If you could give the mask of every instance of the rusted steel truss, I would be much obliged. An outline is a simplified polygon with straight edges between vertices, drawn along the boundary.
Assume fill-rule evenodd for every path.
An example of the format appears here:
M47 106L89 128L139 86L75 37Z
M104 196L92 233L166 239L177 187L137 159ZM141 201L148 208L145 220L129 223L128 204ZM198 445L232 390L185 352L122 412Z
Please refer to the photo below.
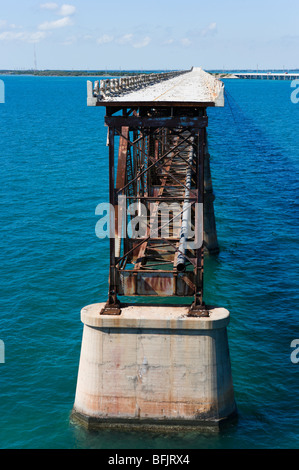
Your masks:
M203 302L203 226L202 210L204 201L204 151L207 120L205 108L156 108L148 107L125 108L107 107L105 121L108 128L109 158L109 185L110 203L114 208L110 217L110 227L115 235L110 237L110 266L108 302L102 313L109 314L121 314L120 296L156 296L190 298L190 315L207 315ZM190 244L190 233L186 231L187 223L190 229L197 232L197 241ZM118 139L117 169L115 172L115 144ZM163 203L168 217L160 210Z

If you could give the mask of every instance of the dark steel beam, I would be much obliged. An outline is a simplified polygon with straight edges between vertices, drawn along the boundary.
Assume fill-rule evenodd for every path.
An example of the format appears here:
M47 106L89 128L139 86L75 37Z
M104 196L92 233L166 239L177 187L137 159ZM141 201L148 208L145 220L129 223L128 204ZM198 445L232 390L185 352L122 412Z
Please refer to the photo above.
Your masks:
M208 118L200 116L198 117L188 117L183 116L165 117L145 117L131 116L127 117L119 116L105 116L105 124L117 128L128 126L132 129L137 128L157 128L161 127L165 128L190 127L195 129L207 127L208 123Z

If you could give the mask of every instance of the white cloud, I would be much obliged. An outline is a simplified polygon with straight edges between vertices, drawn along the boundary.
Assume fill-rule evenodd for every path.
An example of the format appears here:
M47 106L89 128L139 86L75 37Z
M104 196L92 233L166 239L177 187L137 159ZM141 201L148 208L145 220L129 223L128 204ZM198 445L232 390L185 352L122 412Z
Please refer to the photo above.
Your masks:
M76 12L76 8L74 5L68 4L63 4L60 8L57 3L51 2L47 2L49 3L40 4L40 8L42 9L49 10L56 10L56 13L61 16L65 17L66 16L71 16Z
M206 36L215 34L217 31L217 26L216 22L212 22L214 23L210 23L207 27L202 30L201 31L201 35L202 37L206 37Z
M70 16L74 14L76 10L76 7L73 5L67 4L63 4L60 9L59 8L58 14L65 17L66 16Z
M136 48L142 48L148 46L151 41L152 40L150 36L146 36L142 38L139 38L135 35L131 33L127 33L120 36L116 37L109 33L105 33L96 39L97 44L102 45L111 43L116 44L122 46L128 46ZM83 37L83 39L88 39L88 40L92 39L92 35L88 35Z
M9 40L22 39L24 33L20 32L16 33L11 31L5 31L1 33L0 34L0 40Z
M41 31L33 32L22 31L20 32L10 31L6 31L0 34L0 40L13 41L18 40L23 42L32 43L37 43L39 42L46 37L46 33Z
M16 26L18 25L11 23L13 24L7 24L9 23L5 20L0 20L0 30L3 29L22 29L22 27Z
M62 28L71 25L72 23L71 19L67 16L68 17L65 17L55 21L48 21L41 24L38 27L39 30L44 30L42 31L49 30L57 29Z
M174 43L174 39L168 39L164 41L163 44L165 45L169 45Z
M42 9L53 10L58 9L58 5L57 4L53 2L48 2L50 3L45 3L40 5L41 10Z
M99 38L98 37L97 42L99 45L106 44L107 44L113 41L115 37L105 34L103 35Z
M69 36L71 37L67 37L64 42L61 43L66 46L72 45L76 42L77 38L76 36Z
M123 35L116 38L115 39L113 35L108 34L104 34L100 37L97 39L97 43L100 45L106 44L114 42L115 44L124 45L129 45L135 48L139 48L146 47L151 41L151 37L147 36L140 40L134 39L134 34L130 33L127 33Z
M151 42L151 38L148 36L147 35L144 39L138 42L133 44L133 47L136 48L140 48L145 47Z
M118 38L117 41L120 44L127 44L131 42L133 38L133 34L131 33L127 33L129 34L126 34Z
M27 42L33 43L37 43L39 42L46 37L46 33L41 31L37 31L39 32L29 33L27 37Z
M189 38L183 38L182 37L181 42L182 45L187 47L191 45L191 42Z

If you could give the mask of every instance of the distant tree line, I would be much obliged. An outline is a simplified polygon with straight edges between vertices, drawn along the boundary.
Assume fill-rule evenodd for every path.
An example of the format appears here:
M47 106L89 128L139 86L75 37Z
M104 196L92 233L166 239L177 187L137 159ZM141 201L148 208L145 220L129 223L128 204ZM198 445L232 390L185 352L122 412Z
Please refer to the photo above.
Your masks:
M11 75L24 75L47 76L108 76L126 76L131 75L129 76L136 75L142 73L148 73L145 71L117 71L97 70L93 71L77 70L33 70L0 70L0 74Z

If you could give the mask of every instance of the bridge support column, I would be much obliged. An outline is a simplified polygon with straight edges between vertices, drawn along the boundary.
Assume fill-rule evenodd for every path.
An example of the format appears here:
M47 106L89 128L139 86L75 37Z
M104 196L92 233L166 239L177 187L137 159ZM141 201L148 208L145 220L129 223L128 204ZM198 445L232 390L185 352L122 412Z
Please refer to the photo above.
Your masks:
M212 426L218 428L220 424L236 414L227 333L227 326L229 322L229 312L222 308L210 307L210 316L200 318L188 317L188 307L178 306L129 306L122 308L122 316L100 315L104 304L93 304L82 309L81 318L84 325L83 337L75 400L72 417L89 428L108 427L119 427L160 429L164 426L168 429L184 427L199 428Z

